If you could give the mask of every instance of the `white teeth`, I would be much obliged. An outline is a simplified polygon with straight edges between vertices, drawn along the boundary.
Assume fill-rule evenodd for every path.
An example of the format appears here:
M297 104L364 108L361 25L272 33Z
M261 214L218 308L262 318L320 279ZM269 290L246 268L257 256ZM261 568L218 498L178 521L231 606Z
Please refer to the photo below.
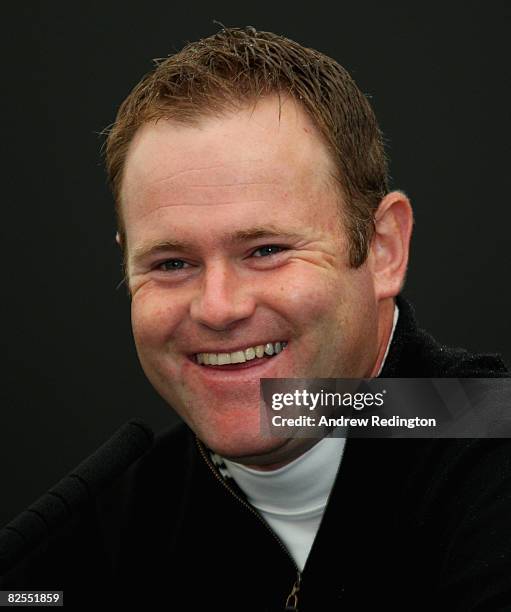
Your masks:
M195 356L197 364L212 365L221 365L241 363L252 360L256 358L261 358L278 354L287 346L287 342L276 342L274 343L267 343L264 345L259 345L230 353L199 353Z
M246 361L244 351L237 351L230 354L231 362L232 363L243 363Z

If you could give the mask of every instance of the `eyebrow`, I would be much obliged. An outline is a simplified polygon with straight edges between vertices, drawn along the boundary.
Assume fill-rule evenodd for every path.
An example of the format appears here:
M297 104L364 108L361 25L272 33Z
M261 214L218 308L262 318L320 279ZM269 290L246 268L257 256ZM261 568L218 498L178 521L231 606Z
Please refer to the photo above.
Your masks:
M295 232L290 232L284 231L273 225L267 226L259 226L235 231L228 234L222 239L222 244L239 244L257 239L265 238L294 239L302 237L301 235ZM146 243L134 248L132 258L133 262L137 262L166 251L186 252L193 249L193 243L186 241L179 241L170 239Z

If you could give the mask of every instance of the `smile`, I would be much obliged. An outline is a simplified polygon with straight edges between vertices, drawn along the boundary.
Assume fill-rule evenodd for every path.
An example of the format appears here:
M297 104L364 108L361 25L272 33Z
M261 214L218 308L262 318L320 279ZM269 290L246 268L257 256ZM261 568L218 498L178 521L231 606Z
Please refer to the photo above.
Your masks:
M238 364L257 359L271 357L280 353L287 345L287 341L277 341L244 348L230 353L226 352L218 353L211 352L205 353L198 353L194 355L195 362L200 365L217 366L232 364Z

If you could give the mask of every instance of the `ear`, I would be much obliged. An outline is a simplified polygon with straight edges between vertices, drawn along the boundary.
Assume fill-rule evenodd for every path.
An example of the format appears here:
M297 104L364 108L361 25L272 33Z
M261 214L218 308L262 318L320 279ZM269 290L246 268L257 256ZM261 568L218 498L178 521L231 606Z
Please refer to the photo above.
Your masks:
M410 202L406 195L400 191L393 191L385 196L381 201L375 214L375 232L371 244L369 255L369 262L372 271L376 298L380 300L390 297L395 297L400 291L404 282L408 263L410 241L413 224L413 214Z

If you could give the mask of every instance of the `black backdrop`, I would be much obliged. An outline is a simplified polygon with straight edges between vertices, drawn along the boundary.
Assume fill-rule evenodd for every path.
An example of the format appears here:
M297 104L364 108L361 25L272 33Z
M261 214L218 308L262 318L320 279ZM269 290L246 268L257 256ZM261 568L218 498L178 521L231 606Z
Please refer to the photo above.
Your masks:
M98 133L114 119L116 108L138 79L152 67L151 59L168 55L186 42L216 32L215 19L226 25L249 25L281 33L331 55L348 68L363 91L370 96L388 143L393 187L405 189L414 204L416 222L406 294L415 304L418 318L440 341L480 351L500 352L511 362L509 266L509 151L511 95L509 74L511 13L506 2L393 3L367 2L312 3L300 8L297 3L244 6L149 2L27 2L3 16L3 104L2 248L3 370L0 441L0 525L13 517L97 447L131 416L140 415L159 431L175 418L145 379L137 361L131 337L129 304L124 288L115 289L121 279L120 258L114 240L114 215L99 152L102 141Z

